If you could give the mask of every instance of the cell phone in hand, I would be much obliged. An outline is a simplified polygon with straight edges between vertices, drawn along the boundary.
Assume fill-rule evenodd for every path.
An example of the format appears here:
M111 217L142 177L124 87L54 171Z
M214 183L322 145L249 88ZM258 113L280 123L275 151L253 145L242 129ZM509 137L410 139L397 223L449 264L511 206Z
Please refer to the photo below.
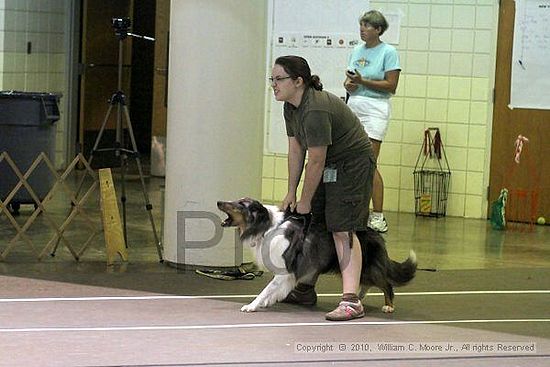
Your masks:
M356 75L355 71L353 70L349 70L348 68L347 73L351 75Z

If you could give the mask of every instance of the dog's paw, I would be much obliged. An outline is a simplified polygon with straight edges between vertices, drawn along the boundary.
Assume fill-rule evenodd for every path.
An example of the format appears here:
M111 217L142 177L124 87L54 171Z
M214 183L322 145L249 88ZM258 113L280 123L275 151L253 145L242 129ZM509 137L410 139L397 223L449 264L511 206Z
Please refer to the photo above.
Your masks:
M394 312L394 308L395 307L386 305L382 307L382 311L385 313L392 313Z
M241 308L241 312L253 312L257 311L258 307L258 306L253 303L249 303L251 304L243 305Z

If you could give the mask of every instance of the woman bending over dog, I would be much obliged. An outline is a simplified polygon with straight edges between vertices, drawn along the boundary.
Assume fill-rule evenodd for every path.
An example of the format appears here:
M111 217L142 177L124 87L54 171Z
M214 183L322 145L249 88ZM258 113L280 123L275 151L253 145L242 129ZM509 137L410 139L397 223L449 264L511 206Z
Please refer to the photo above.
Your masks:
M358 295L362 261L361 247L354 232L366 229L376 161L371 143L359 120L341 98L323 90L319 77L311 74L310 67L304 58L296 56L284 56L276 59L270 79L276 101L284 101L284 115L289 145L288 152L288 192L282 203L283 211L289 207L301 214L312 213L316 223L325 225L332 234L335 244L342 276L343 290L342 300L336 309L326 314L326 320L341 321L364 317L364 310ZM298 284L288 297L285 302L311 304L316 302L314 284ZM297 189L303 171L304 182L299 201L297 199ZM307 151L309 161L303 170Z

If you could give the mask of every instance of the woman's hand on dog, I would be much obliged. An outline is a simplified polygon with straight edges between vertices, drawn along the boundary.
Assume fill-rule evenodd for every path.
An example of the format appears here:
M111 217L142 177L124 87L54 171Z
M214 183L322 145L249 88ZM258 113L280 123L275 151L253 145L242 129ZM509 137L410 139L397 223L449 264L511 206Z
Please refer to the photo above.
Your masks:
M286 211L287 208L290 208L290 211L295 212L299 214L307 214L311 213L311 202L301 201L297 202L297 199L295 194L289 192L283 200L281 210Z
M299 201L296 206L296 212L299 214L307 214L311 213L311 202Z
M291 211L295 211L300 214L307 214L311 213L311 202L301 201L297 202L296 195L291 193L288 193L283 200L281 209L284 211L289 207Z
M291 211L294 211L296 207L297 198L295 193L288 192L283 200L281 209L284 211L285 211L289 206Z

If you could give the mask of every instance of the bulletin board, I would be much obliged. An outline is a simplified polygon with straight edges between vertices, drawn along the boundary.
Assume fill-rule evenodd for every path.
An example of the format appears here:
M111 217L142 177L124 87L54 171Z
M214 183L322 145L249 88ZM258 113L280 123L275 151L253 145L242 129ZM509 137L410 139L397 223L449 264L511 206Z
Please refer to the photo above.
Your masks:
M345 90L342 85L345 78L345 72L351 50L361 42L359 31L359 18L364 12L369 10L369 0L271 0L270 7L268 37L268 57L267 74L271 76L271 69L274 61L277 57L287 55L297 55L305 58L308 62L313 74L318 74L325 89L341 97L345 97ZM267 88L266 97L266 142L265 146L268 153L287 153L288 143L282 111L284 103L274 100L271 88Z
M550 109L550 72L548 72L548 63L550 59L550 0L516 0L511 76L510 108Z

